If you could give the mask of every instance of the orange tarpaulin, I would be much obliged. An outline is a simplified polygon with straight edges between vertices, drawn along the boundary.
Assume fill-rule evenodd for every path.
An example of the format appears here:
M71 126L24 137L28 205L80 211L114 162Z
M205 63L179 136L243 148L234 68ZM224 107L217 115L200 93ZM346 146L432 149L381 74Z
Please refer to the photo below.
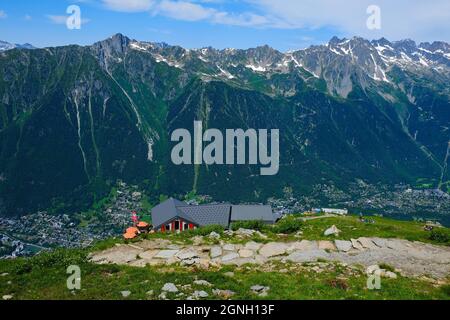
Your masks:
M136 237L136 233L126 233L123 235L124 239L134 239Z
M123 235L124 239L133 239L137 237L137 236L140 232L138 228L136 227L128 227Z
M126 229L126 233L135 234L139 233L139 230L135 227L130 227Z

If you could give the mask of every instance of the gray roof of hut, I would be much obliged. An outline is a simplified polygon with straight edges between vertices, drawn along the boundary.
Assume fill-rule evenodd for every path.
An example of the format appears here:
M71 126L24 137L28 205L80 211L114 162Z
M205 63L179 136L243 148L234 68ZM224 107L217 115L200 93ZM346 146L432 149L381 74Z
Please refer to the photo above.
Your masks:
M218 204L214 205L187 206L178 207L178 209L189 217L191 221L196 222L199 226L212 225L220 225L224 227L228 227L229 223L230 214L230 210L231 206L226 204Z
M232 205L231 212L231 222L236 221L258 220L270 223L276 223L277 217L273 214L271 206L265 205Z
M163 202L153 208L151 213L152 217L152 223L155 229L159 227L165 223L177 217L184 218L189 221L191 220L182 212L177 209L178 206L188 206L185 202L180 201L176 199L171 198Z
M190 205L176 199L171 198L152 208L152 224L156 230L162 225L176 218L179 218L188 222L193 223L199 226L212 225L220 225L227 228L231 222L236 221L259 220L269 223L275 223L278 217L273 214L270 206L256 205L233 205L227 204L195 205Z

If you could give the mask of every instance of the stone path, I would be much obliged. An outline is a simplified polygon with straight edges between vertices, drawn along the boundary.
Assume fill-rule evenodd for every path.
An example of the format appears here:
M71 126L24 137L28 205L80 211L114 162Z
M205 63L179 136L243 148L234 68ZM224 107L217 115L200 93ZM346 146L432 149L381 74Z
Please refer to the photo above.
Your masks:
M418 242L396 239L366 238L362 237L357 239L326 241L313 241L305 240L290 242L271 242L264 244L250 241L243 244L232 244L222 241L217 245L198 244L194 245L184 245L174 244L164 239L146 240L133 244L119 244L112 248L91 254L90 260L98 264L108 263L121 264L140 267L148 265L168 265L176 263L187 266L195 265L206 269L210 267L217 267L230 264L239 266L247 263L256 264L262 264L274 260L297 263L312 262L321 259L351 264L359 264L367 267L371 265L385 263L400 270L403 275L410 276L427 276L438 279L442 279L450 276L450 247L439 246Z

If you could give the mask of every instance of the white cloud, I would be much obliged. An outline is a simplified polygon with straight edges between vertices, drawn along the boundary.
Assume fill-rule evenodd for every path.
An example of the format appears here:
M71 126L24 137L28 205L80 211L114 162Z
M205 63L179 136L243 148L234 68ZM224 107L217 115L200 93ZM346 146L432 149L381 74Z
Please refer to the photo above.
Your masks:
M33 20L32 19L32 16L28 14L27 13L24 17L24 20L29 21Z
M242 26L259 26L268 24L269 20L265 17L251 12L237 13L232 13L216 9L210 6L221 4L224 0L101 0L106 8L110 10L124 12L148 12L154 15L159 15L182 21L208 21L212 23Z
M270 23L270 19L264 16L258 15L253 13L231 14L224 12L222 12L215 15L212 21L216 23L232 25L253 27L264 26Z
M193 3L189 1L181 1L163 0L156 5L152 11L153 14L157 14L183 21L198 21L202 20L211 22L212 23L241 26L257 26L267 24L268 22L267 18L253 13L240 13L236 14L218 10L214 8L203 6L197 3Z
M254 9L267 16L271 16L275 22L271 27L288 28L308 28L333 27L344 33L351 35L359 35L368 37L385 36L392 39L408 38L421 39L443 38L450 40L450 0L434 0L433 2L418 0L330 0L246 0ZM366 12L367 6L375 4L381 8L381 30L374 31L367 29L366 24L368 16Z
M65 25L68 18L68 16L62 15L48 15L46 16L49 20L49 21L55 24L63 24ZM89 20L91 19L81 19L81 24L85 24L91 21Z
M243 0L244 5L233 5L233 11L225 10L227 1L223 0L101 0L105 7L111 10L127 12L148 12L154 15L159 15L182 21L205 21L210 23L261 28L298 29L306 28L310 29L323 28L329 28L339 34L345 34L349 36L358 35L370 38L375 38L384 36L390 39L411 38L418 40L431 40L435 39L450 40L450 0L434 0L432 4L428 1L422 0L301 0ZM369 30L365 24L369 16L366 12L368 5L377 4L381 9L381 30Z
M52 23L57 24L65 24L67 20L67 16L61 15L47 15L47 17Z
M4 10L0 10L0 19L4 19L7 18L7 15L5 11Z
M153 12L156 14L161 14L175 19L189 21L195 21L208 19L212 17L216 14L216 10L211 8L206 8L200 5L193 3L185 1L174 1L162 0L158 5Z
M148 11L153 6L154 2L153 0L102 0L103 4L109 9L116 11L125 12L139 12Z

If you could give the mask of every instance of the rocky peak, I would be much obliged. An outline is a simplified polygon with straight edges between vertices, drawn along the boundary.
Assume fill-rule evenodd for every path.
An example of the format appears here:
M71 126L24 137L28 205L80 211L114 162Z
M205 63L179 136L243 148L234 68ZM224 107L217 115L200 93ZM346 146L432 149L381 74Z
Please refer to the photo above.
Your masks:
M97 43L97 45L106 49L109 49L109 51L122 54L125 53L131 40L127 37L119 33L103 41Z
M373 46L378 47L376 46L385 47L392 47L392 43L388 40L385 38L383 37L377 40L373 40L371 43Z
M450 51L450 44L440 41L436 41L432 43L427 42L419 44L419 48L425 49L434 53L434 52L438 52L449 53Z
M129 44L131 43L131 40L127 37L119 33L107 39L93 44L91 48L99 60L101 66L107 70L111 62L120 62L122 58L121 57L127 52Z
M417 46L415 42L415 41L408 39L404 39L406 40L402 40L393 42L393 47L397 50L402 51L408 54L411 54L417 50Z
M340 39L336 36L333 36L328 43L328 46L336 46L340 43L346 40L344 37L344 39Z
M277 50L267 45L263 45L265 46L260 46L246 50L246 52L247 58L256 62L263 63L267 65L273 64L273 63L277 61L283 57L283 54Z

